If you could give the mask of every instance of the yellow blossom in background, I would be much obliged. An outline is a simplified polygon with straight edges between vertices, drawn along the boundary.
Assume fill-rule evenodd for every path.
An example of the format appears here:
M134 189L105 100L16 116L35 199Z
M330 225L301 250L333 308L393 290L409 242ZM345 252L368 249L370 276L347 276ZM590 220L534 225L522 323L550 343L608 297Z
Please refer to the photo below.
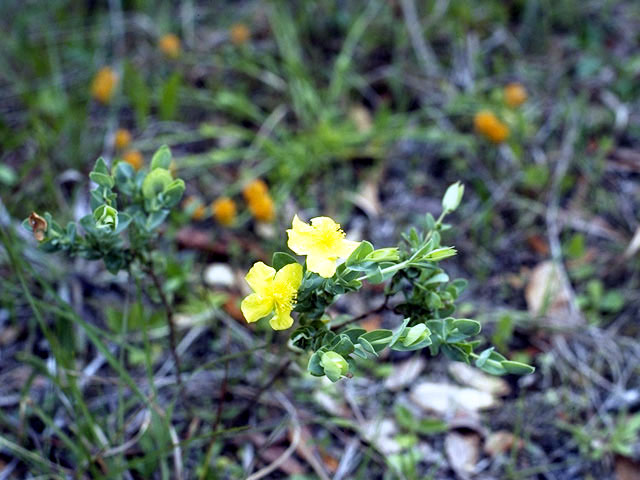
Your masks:
M273 200L270 195L267 193L258 197L257 197L250 201L248 205L250 211L256 220L263 222L272 222L275 217L275 206Z
M108 103L112 97L118 82L118 77L115 71L109 67L103 67L98 71L93 80L91 88L92 96L98 101L104 104Z
M169 58L175 59L180 55L181 49L181 43L179 38L174 33L170 33L162 36L159 41L158 46L162 53Z
M220 197L212 203L211 209L212 207L213 214L218 222L223 225L228 226L232 225L235 219L236 215L236 207L235 203L231 198L227 197Z
M205 216L206 212L206 208L198 198L194 196L188 196L183 202L183 209L188 213L190 213L192 219L197 221L202 220Z
M265 182L260 179L256 179L251 182L244 187L243 193L245 200L249 203L264 196L264 195L268 194L268 188Z
M528 96L526 90L522 84L515 82L509 84L504 87L504 96L506 104L510 107L514 108L519 106L526 101Z
M245 24L241 23L235 23L230 29L229 35L232 43L237 46L241 45L245 43L249 40L251 33L249 29Z
M307 269L325 278L330 278L336 273L336 263L339 258L346 258L358 247L359 242L350 241L345 239L345 233L335 221L328 217L318 217L311 219L310 225L300 220L296 215L293 220L291 229L287 230L288 238L288 247L298 255L306 255Z
M477 132L479 132L492 142L498 144L503 142L509 136L509 130L508 126L499 120L493 112L486 110L484 110L477 113L474 118L474 126Z
M121 128L115 132L114 141L114 145L117 150L123 150L128 147L131 142L131 135L129 131L125 129Z
M142 168L144 164L144 159L140 151L136 150L130 150L125 152L123 156L123 161L132 165L135 170L138 170Z
M286 265L278 271L262 262L257 262L248 272L245 279L254 292L245 298L241 304L241 310L247 322L252 323L274 312L274 314L269 323L274 330L283 330L289 328L293 323L291 312L294 306L298 289L302 281L302 265L295 263Z

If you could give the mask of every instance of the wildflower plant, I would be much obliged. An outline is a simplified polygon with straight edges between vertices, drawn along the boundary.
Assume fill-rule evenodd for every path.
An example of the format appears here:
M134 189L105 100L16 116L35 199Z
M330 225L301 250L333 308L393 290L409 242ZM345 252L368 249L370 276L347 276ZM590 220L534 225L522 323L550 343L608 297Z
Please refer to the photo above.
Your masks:
M42 218L35 214L25 221L25 227L30 228L38 240L40 248L48 252L62 252L72 256L79 256L93 260L102 259L107 269L114 274L123 269L127 270L133 262L138 261L149 266L151 248L160 227L173 207L178 204L185 190L184 180L174 179L168 169L171 161L171 152L167 146L163 146L153 156L150 168L137 170L130 164L124 161L119 162L110 169L102 158L98 159L89 176L96 186L90 193L91 214L85 216L77 222L69 222L64 229L46 212Z
M270 316L270 324L275 330L287 329L295 323L291 313L296 314L298 324L291 334L289 344L292 349L308 355L308 372L315 376L327 376L332 382L353 375L356 358L375 358L386 348L398 351L412 351L428 348L432 356L442 353L453 360L469 363L473 360L478 368L495 375L532 373L534 367L509 360L491 348L475 353L481 342L477 337L481 330L481 324L475 320L455 317L455 303L468 282L462 279L451 279L439 262L456 255L455 247L441 245L441 233L451 228L442 221L449 214L455 211L461 203L464 187L458 182L449 187L442 200L443 212L437 220L430 214L426 215L422 232L413 227L405 234L401 246L376 249L369 241L355 242L347 240L339 225L327 217L313 218L308 225L295 216L288 232L289 246L295 253L307 256L304 266L288 252L277 252L273 255L272 268L258 261L245 277L254 292L242 301L242 311L248 323ZM377 329L369 331L359 327L350 327L359 317L336 323L327 312L340 296L361 290L365 282L385 285L385 303L377 311L383 311L393 299L395 303L393 310L405 318L395 329Z

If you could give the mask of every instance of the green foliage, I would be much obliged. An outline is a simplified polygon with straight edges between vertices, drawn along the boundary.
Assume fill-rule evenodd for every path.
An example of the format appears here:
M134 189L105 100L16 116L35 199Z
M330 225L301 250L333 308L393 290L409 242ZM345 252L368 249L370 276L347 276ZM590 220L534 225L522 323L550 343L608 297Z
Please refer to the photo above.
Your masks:
M490 347L478 355L473 350L480 342L474 338L481 332L481 324L475 320L453 317L456 301L467 284L463 279L451 279L438 262L456 254L455 248L440 246L440 232L447 228L442 222L444 216L459 207L464 187L457 183L449 187L443 199L443 213L437 221L430 214L425 217L425 230L419 231L413 228L403 236L405 242L400 246L376 250L370 242L363 241L339 267L332 278L324 278L307 271L298 292L296 308L300 325L291 335L291 345L311 352L308 367L309 373L316 376L326 376L334 382L343 377L353 374L354 358L376 358L384 348L399 351L412 351L428 348L434 357L441 352L452 360L468 363L474 358L476 367L494 375L531 373L535 370L529 365L508 360ZM326 311L340 295L361 289L364 281L375 283L387 283L385 290L388 299L397 296L403 298L393 309L406 317L395 330L378 329L368 332L360 328L340 329L340 325L332 326L326 319ZM286 253L279 252L274 255L274 265L282 266L295 260Z
M114 274L122 269L126 269L137 260L145 264L149 262L149 255L153 248L152 243L162 222L166 219L171 208L178 204L184 192L184 180L173 178L167 169L171 161L171 151L164 145L154 154L150 171L142 170L136 173L129 163L116 163L110 171L102 158L98 159L89 177L97 186L90 193L90 203L93 213L80 219L78 223L69 222L64 230L47 211L44 216L47 226L39 246L45 252L62 252L72 256L78 255L91 260L102 259L107 269ZM32 229L27 218L24 222L25 228Z

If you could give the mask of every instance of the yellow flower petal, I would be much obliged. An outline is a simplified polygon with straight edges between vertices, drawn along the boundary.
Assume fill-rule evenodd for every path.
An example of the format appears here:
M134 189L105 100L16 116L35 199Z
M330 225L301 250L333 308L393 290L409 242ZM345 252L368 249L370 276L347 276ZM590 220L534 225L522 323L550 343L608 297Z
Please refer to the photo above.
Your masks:
M248 323L253 323L270 314L274 307L274 303L273 298L265 297L255 293L246 297L241 304L241 310Z
M292 263L284 266L275 274L274 285L274 290L281 292L289 288L292 292L292 296L294 297L302 281L303 270L301 265L297 263Z
M316 273L322 277L327 278L331 278L335 274L336 270L336 262L337 258L329 258L325 256L319 255L308 255L306 261L307 265L307 269L312 272Z
M292 229L287 230L288 238L288 247L297 254L302 255L306 255L315 249L315 241L314 228L310 225L300 220L297 215L295 215L292 222Z
M353 241L347 240L343 240L336 253L338 257L342 258L346 258L350 256L353 251L360 245L360 242Z
M287 329L291 327L293 323L293 319L290 314L292 310L288 309L281 310L278 308L276 308L276 314L270 319L269 323L271 327L275 330L283 330Z
M275 269L261 262L256 262L246 275L245 279L249 285L256 293L267 296L269 294L272 282L276 273Z

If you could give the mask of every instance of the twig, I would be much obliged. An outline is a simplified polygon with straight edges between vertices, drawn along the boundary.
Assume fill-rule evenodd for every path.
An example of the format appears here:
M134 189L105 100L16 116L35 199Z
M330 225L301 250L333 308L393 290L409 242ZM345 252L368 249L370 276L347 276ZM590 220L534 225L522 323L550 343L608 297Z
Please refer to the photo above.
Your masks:
M419 22L415 5L414 0L401 0L400 3L412 44L419 62L424 71L427 76L437 76L440 72L440 67L433 51L424 38L421 26Z
M565 289L569 298L569 307L571 315L575 318L582 318L576 299L575 293L568 277L562 258L562 250L559 235L558 219L559 201L559 196L561 183L565 176L574 153L574 148L577 137L578 129L578 122L575 112L572 111L569 126L561 147L557 166L554 172L546 218L548 237L552 259L557 268L559 278Z
M272 463L251 475L245 480L258 480L265 477L278 468L294 453L299 443L301 436L301 428L295 408L287 398L285 395L280 392L275 392L274 396L290 415L291 421L291 426L293 430L292 438L290 446L285 451L285 452Z
M173 308L171 306L163 290L162 285L158 277L152 267L148 267L146 271L152 279L155 286L159 294L161 302L167 314L167 320L169 331L169 340L171 353L175 363L177 383L180 390L182 393L184 391L181 376L181 365L177 350L177 346L175 326L173 322L174 316Z
M383 303L378 307L369 311L338 324L331 327L331 330L337 330L347 325L354 323L363 319L373 314L379 313L387 309L388 309L388 304L390 297L389 295L386 295Z
M253 407L259 400L266 390L268 390L275 382L285 371L291 363L291 359L287 359L287 360L283 362L273 375L254 395L249 401L247 405L235 418L241 418L245 416Z

